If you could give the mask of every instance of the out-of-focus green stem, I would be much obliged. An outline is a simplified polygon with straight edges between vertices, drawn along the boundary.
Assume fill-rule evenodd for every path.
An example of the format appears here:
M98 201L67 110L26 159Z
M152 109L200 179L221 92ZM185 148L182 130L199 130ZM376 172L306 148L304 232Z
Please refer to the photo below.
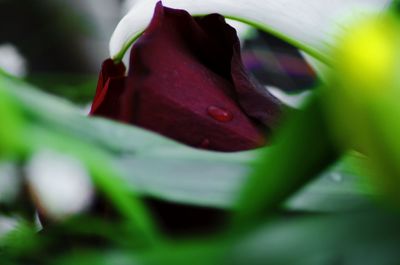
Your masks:
M247 227L249 223L257 222L273 210L277 209L286 198L320 173L339 158L340 153L337 150L331 139L320 105L320 95L316 94L308 103L302 111L293 114L276 135L275 144L258 157L258 162L240 195L236 208L236 214L233 220L233 228Z

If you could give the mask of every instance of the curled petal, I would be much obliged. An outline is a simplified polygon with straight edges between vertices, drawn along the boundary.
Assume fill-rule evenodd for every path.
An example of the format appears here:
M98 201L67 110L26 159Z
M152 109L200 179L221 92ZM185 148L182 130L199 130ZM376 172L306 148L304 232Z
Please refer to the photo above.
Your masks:
M273 33L317 58L329 64L330 60L326 55L337 31L343 31L349 18L355 18L367 12L378 12L390 4L391 0L275 0L163 0L164 6L188 10L192 15L203 15L211 13L216 13L248 23L261 29ZM140 35L151 20L155 4L159 0L143 0L136 3L124 18L119 23L110 41L110 53L112 58L121 59L134 40Z
M132 47L129 71L125 90L121 98L121 120L149 129L192 146L222 151L235 151L251 149L263 145L265 140L258 126L262 123L269 126L280 112L280 103L264 89L256 86L254 81L247 76L240 58L239 41L233 28L226 24L222 16L214 14L199 18L194 18L184 10L166 8L158 4L152 21L146 31ZM270 119L265 119L265 115L271 115Z
M124 88L125 78L125 67L123 63L119 63L115 64L112 59L108 59L103 62L99 76L95 97L90 111L90 116L95 114L104 116L110 118L117 118L119 113L119 98Z

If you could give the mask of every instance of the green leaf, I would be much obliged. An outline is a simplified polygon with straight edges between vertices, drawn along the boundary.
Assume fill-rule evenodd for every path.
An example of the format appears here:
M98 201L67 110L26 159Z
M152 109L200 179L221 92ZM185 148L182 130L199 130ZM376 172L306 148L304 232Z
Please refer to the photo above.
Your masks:
M294 218L290 220L275 220L252 232L245 238L241 237L236 245L227 255L226 263L231 265L248 264L256 265L261 264L290 265L337 264L350 265L368 265L397 264L400 259L398 248L400 241L399 216L377 211L368 211L370 212L300 218Z
M337 160L341 155L341 151L336 149L335 145L331 138L321 106L321 97L318 91L313 96L305 105L302 110L291 115L286 120L279 130L275 134L276 138L272 148L258 157L258 163L251 173L247 182L241 192L236 208L236 216L234 222L234 227L239 228L247 225L247 223L256 222L268 213L274 210L291 195L309 182L314 179Z
M224 209L233 209L237 197L246 180L250 167L248 163L219 160L213 160L211 155L207 157L188 158L188 153L181 152L179 157L175 151L175 156L143 157L126 157L119 161L121 168L125 172L124 177L128 186L132 186L132 190L137 189L140 194L177 203ZM362 208L370 204L370 200L376 199L377 195L368 188L367 179L355 172L351 172L350 168L355 161L344 161L324 172L317 178L292 196L284 205L286 209L298 211L309 211L326 212L349 211ZM358 157L351 158L357 161Z
M208 259L208 262L198 264L261 265L267 264L282 265L328 265L332 264L355 265L372 265L397 264L400 259L398 248L400 240L399 216L386 212L370 210L365 212L358 213L287 218L277 218L268 222L257 228L252 227L248 233L231 238L215 238L201 241L197 240L176 243L157 250L138 255L139 264L151 265L156 264L172 264L176 265L187 264L187 260L194 258L194 262Z
M332 264L355 265L376 265L397 264L400 259L398 248L400 240L399 216L386 212L370 210L365 212L333 215L323 215L274 219L257 227L252 227L248 233L229 238L225 237L176 241L148 251L134 251L130 250L91 252L78 252L73 255L66 255L54 264L85 264L81 260L96 264L109 264L103 261L117 261L111 258L119 258L122 264L156 265L161 264L185 265L191 259L191 264L212 265L245 265L249 264L256 265L272 264L277 265L328 265Z
M361 173L362 164L365 163L366 158L356 153L350 153L316 179L302 188L288 200L285 204L288 209L295 210L321 212L348 212L357 211L371 207L372 202L378 200L379 196L372 188L369 179Z
M227 153L222 153L198 150L175 142L159 135L134 127L99 118L87 117L73 105L64 100L44 93L27 84L15 79L3 76L2 81L7 92L13 95L15 100L38 130L38 134L43 133L47 143L52 142L63 141L64 136L73 137L78 140L77 147L80 143L90 144L108 154L124 181L124 186L130 193L153 197L172 202L191 205L224 209L232 209L236 197L250 170L255 163L253 159L263 152L269 152L269 147L249 152ZM360 178L358 173L348 172L351 162L342 162L343 166L338 166L332 169L298 193L285 204L288 209L303 211L336 211L351 210L363 203L372 194L361 189L358 185ZM335 181L331 178L332 174L339 175L342 181ZM47 137L47 132L52 132L53 138ZM86 156L91 157L90 151L85 151ZM97 165L101 171L103 165ZM92 160L95 168L96 160Z
M12 127L12 132L7 126L0 129L9 133L1 140L7 143L10 139L17 143L17 148L10 148L7 152L20 159L25 159L42 150L51 149L73 156L81 160L91 173L93 180L100 190L108 197L115 207L137 231L138 238L147 243L155 243L158 236L153 222L142 203L127 190L115 168L112 164L112 156L103 148L98 147L92 142L83 140L89 135L82 133L77 133L88 131L83 121L87 119L69 104L35 90L27 84L6 75L0 75L0 92L7 96L0 99L0 103L8 103L4 99L11 98L10 103L11 108L1 112L0 115L15 117L22 120L20 125Z

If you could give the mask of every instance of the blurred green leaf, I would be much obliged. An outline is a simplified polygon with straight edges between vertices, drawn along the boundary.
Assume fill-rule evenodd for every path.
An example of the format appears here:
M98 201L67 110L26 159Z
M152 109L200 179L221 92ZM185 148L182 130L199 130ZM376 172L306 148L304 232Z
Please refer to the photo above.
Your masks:
M400 254L398 250L400 242L399 216L377 211L354 214L348 214L301 218L296 218L289 220L277 220L254 231L245 238L240 238L237 245L227 254L228 259L226 264L250 264L255 265L259 264L290 265L334 264L351 265L374 265L397 264L400 259Z
M341 151L336 149L335 145L331 138L321 107L321 98L317 90L301 110L289 116L278 131L275 134L276 138L272 147L258 158L258 163L251 173L249 178L241 192L236 208L236 216L232 225L236 228L247 226L248 223L257 222L268 213L273 210L295 192L315 178L341 157Z
M79 135L68 129L69 122L75 117L80 118L84 118L79 112L64 102L55 100L51 100L52 96L47 96L37 91L36 92L24 83L4 74L1 78L0 88L3 93L11 98L16 110L10 114L15 115L24 120L24 124L17 127L13 127L14 131L9 132L5 136L14 139L16 134L20 138L16 140L19 148L15 150L7 150L13 155L22 158L28 157L39 151L46 149L53 149L75 157L81 160L89 170L96 185L110 200L116 208L136 230L137 239L145 243L155 243L158 236L153 221L149 216L145 208L137 197L133 196L125 187L114 167L111 163L112 159L109 153L106 152L92 143L83 141ZM1 127L1 131L6 131L10 128ZM6 142L10 139L6 138L2 141ZM72 123L82 127L82 123L78 124ZM65 127L59 126L64 123Z
M254 159L262 152L266 153L270 152L270 147L247 152L229 153L223 153L204 151L185 146L161 136L134 126L125 125L101 118L87 117L73 105L62 99L48 95L23 82L8 78L2 78L7 85L8 91L13 94L20 105L25 111L35 126L39 126L40 130L50 131L61 136L67 135L72 136L87 144L92 144L106 152L114 159L113 164L119 169L128 189L135 193L177 203L224 209L231 209L238 193L254 163ZM359 173L349 172L349 168L355 163L351 161L342 163L324 174L316 181L294 196L286 205L290 209L302 211L321 211L325 212L343 210L349 210L365 202L365 196L371 194L359 188L360 177ZM341 180L335 181L335 177L339 176ZM355 203L343 203L352 201Z
M237 195L246 180L250 166L243 162L234 162L213 160L211 155L209 159L199 158L189 158L185 152L181 152L181 156L169 156L155 157L126 157L119 161L121 168L125 172L124 177L127 181L127 185L132 185L132 189L138 189L138 193L172 202L224 209L233 209ZM376 195L368 186L368 180L351 169L360 158L350 154L348 157L330 169L322 173L318 178L307 185L298 192L291 196L284 206L288 209L298 211L313 211L324 212L347 211L363 208L370 204L370 200L376 199Z
M250 232L235 238L216 238L202 243L195 240L168 246L164 249L148 252L143 255L137 255L143 264L149 265L160 264L185 264L193 257L197 257L193 260L209 259L208 263L199 264L254 265L272 264L277 265L330 265L334 264L349 265L386 265L397 264L400 259L398 248L400 244L400 229L398 225L400 220L398 215L377 211L365 211L367 212L319 216L300 217L288 219L277 218L261 225L257 228L250 228ZM204 253L201 257L191 256L197 248L197 253ZM162 263L163 259L170 262ZM153 261L158 259L158 263Z
M250 169L255 165L265 178L265 159L270 158L274 151L269 147L253 151L227 154L193 149L137 127L125 125L99 118L89 118L73 105L64 100L48 95L21 81L5 76L0 76L0 90L11 99L10 106L21 111L28 124L17 126L12 130L28 130L21 134L30 137L19 141L32 144L32 151L40 146L51 147L74 154L93 169L104 187L108 187L112 198L128 215L132 214L128 208L137 209L125 194L139 194L179 203L225 209L231 209ZM54 258L47 264L142 264L146 265L161 264L187 264L188 260L195 264L276 264L388 264L399 259L397 248L399 241L398 217L374 212L356 214L314 215L271 220L260 227L250 226L245 234L237 234L219 238L178 242L163 242L150 249L134 249L116 246L103 250L81 248L72 253L48 253ZM278 197L287 209L298 211L332 212L361 210L372 207L368 198L376 196L359 170L365 157L352 153L328 170L324 170L334 159L316 169L303 166L302 175L292 175L294 182L279 183L278 187L285 189L284 196ZM40 241L33 241L37 246L20 244L32 236L32 229L12 234L9 245L14 248L16 260L23 255L34 255ZM120 243L125 234L116 236L101 223L91 229L101 229L100 233L86 230L85 226L77 224L75 231L79 234L96 234ZM304 150L311 151L307 143L316 141L314 132L303 139L303 147L291 159L302 157ZM300 127L303 136L316 127ZM306 186L302 187L315 176L309 173L323 173ZM298 160L287 173L299 169ZM295 148L293 139L285 144ZM289 135L299 136L294 129ZM63 239L53 234L55 241ZM133 238L126 232L127 241ZM253 160L262 153L261 160ZM124 181L117 180L121 175ZM44 242L50 238L43 237ZM1 126L0 131L7 129ZM295 124L301 123L301 118Z
M283 265L330 265L334 264L349 265L388 265L397 264L400 259L398 248L400 241L399 215L375 210L365 211L366 212L331 215L322 215L303 217L296 217L289 219L276 218L265 223L258 227L253 227L246 233L239 236L230 238L194 239L178 241L173 241L154 249L145 251L124 249L117 251L100 251L78 252L73 256L67 255L54 264L89 264L81 261L85 261L91 264L112 264L103 262L108 261L117 264L157 265L162 264L184 265L188 263L206 265L262 265L266 264Z
M324 172L316 179L302 188L290 198L285 204L288 209L300 211L323 212L352 212L370 208L380 197L372 187L369 179L362 174L362 165L366 162L366 158L356 153L350 153L333 166Z
M323 97L326 119L330 121L330 131L335 136L337 144L345 148L353 148L361 151L369 157L368 172L376 188L385 198L386 202L398 208L400 199L399 195L400 177L400 143L399 139L400 129L399 117L400 111L399 99L400 95L400 79L398 74L400 59L400 53L398 48L400 44L400 21L393 11L389 13L366 18L349 26L348 31L339 38L333 54L336 58L333 70L330 74L330 82L325 89Z

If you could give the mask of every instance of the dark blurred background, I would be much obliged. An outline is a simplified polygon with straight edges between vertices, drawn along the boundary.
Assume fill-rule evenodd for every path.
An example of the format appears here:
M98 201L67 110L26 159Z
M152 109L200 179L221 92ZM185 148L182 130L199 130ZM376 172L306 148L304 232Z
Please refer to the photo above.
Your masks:
M18 47L21 53L29 60L29 71L35 73L46 72L93 73L97 71L98 65L108 53L108 40L120 17L120 0L1 0L0 5L0 43L10 43Z
M6 47L5 51L17 52L24 59L22 64L16 64L24 69L16 70L14 74L25 76L28 81L52 93L61 95L79 103L84 103L91 99L95 88L98 70L101 63L108 55L108 41L114 28L121 16L121 1L116 0L0 0L0 49ZM13 60L13 56L2 53L0 55L5 60Z

